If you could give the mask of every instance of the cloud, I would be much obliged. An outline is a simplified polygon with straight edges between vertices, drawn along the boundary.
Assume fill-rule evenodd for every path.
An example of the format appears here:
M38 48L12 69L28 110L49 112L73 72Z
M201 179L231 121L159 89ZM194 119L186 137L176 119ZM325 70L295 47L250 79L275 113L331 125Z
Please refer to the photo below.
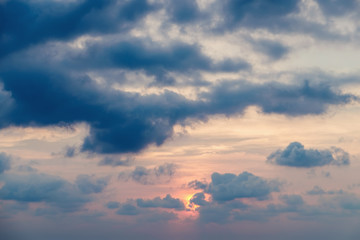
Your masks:
M312 195L323 195L327 194L331 195L340 194L346 193L342 190L335 190L337 191L332 190L326 191L322 189L322 188L318 186L314 186L314 188L308 191L307 190L307 194Z
M96 179L95 176L86 175L82 174L82 175L77 176L76 182L75 182L78 187L82 193L87 194L95 193L99 193L103 191L104 189L108 184L109 179L108 177L100 178Z
M133 158L129 157L128 157L125 159L118 159L114 157L105 156L98 164L100 166L110 166L114 167L121 166L128 166L133 162Z
M178 198L174 198L168 193L164 198L156 197L152 199L144 199L140 198L136 199L128 199L125 203L113 202L108 202L106 205L107 208L112 209L117 209L116 213L119 215L136 216L140 216L136 219L140 222L148 222L167 221L172 220L177 218L177 215L172 212L159 210L159 209L163 209L180 211L185 210L185 206L182 200Z
M283 201L286 205L291 206L299 206L304 205L305 202L304 201L301 195L298 195L294 194L292 195L282 195L279 197L281 201Z
M163 5L144 0L115 1L72 1L66 4L60 1L23 1L13 0L0 5L0 22L6 23L0 26L0 45L2 60L0 67L0 77L3 87L0 91L0 103L3 107L0 111L0 129L11 126L24 127L70 126L80 123L88 124L90 131L80 147L80 151L108 154L119 153L138 153L152 145L160 146L173 136L175 124L185 125L194 121L203 121L214 115L223 115L230 116L242 114L248 106L258 106L264 113L297 116L313 114L323 114L330 106L347 104L359 98L350 94L343 94L328 84L305 81L300 84L290 84L274 83L254 84L249 81L219 81L215 83L207 82L201 77L203 72L211 73L247 71L251 70L251 64L241 58L229 58L225 57L221 60L211 59L208 50L195 42L182 42L178 39L164 42L141 36L136 37L127 33L149 14L160 14L163 7L174 23L184 22L191 23L198 21L203 10L193 1L166 1ZM215 19L220 13L225 15L225 23L227 30L233 25L248 27L254 25L262 27L268 24L280 27L288 20L288 15L298 11L298 1L241 1L227 0L209 4L207 8L217 5L212 12L207 9L205 14L214 14ZM152 86L156 85L159 91L157 94L142 94L113 88L113 82L124 82L124 76L115 76L108 73L117 71L140 74L146 74ZM279 59L287 53L288 48L277 42L259 37L254 44L262 52L274 59ZM191 99L179 93L165 89L164 85L193 87L198 82L203 82L203 88ZM96 38L100 40L86 42L82 48L74 49L69 46L80 38ZM98 164L118 165L122 163L105 159ZM103 84L97 84L94 75L105 75ZM72 148L67 148L66 156L71 157L77 152ZM186 80L179 82L179 75L186 75ZM36 98L28 88L36 92Z
M0 199L5 200L13 200L21 202L43 202L48 204L51 206L61 209L66 212L72 212L81 209L90 199L82 194L76 186L59 177L45 174L33 173L34 174L22 175L4 175L2 178L4 185L0 190Z
M134 181L144 185L148 185L165 182L169 182L174 174L175 174L176 168L176 164L166 163L165 164L149 169L146 168L141 166L137 166L134 170L130 172L126 171L120 172L118 178L126 181L130 179Z
M79 68L90 69L99 69L110 68L125 69L133 71L137 71L144 70L149 76L155 76L156 84L165 85L174 85L176 80L168 73L176 72L188 74L195 71L222 72L236 72L242 70L249 70L251 67L249 63L241 59L226 59L222 61L216 62L207 56L203 54L199 46L180 42L171 42L165 46L159 44L148 40L149 39L131 38L133 39L112 43L99 43L91 45L84 52L80 52L76 57L75 53L71 59L64 59L65 63L71 67L75 66Z
M205 194L202 192L198 193L197 193L192 196L189 202L190 202L190 205L193 204L201 206L204 206L208 204L208 203L205 199Z
M267 162L279 165L294 167L301 167L306 168L319 166L332 165L342 166L343 165L349 165L350 161L349 158L349 154L343 150L339 148L334 147L330 149L321 150L311 149L305 149L301 143L297 142L293 142L288 145L286 149L282 150L278 150L269 155L267 159Z
M146 0L138 0L126 1L120 4L113 0L107 0L99 1L95 0L81 1L74 1L71 3L65 4L59 1L53 1L49 2L43 1L26 1L14 0L0 4L0 22L5 23L0 26L0 50L0 57L7 55L34 45L43 43L52 40L68 40L86 34L112 33L119 31L124 31L155 9L154 6L150 5Z
M7 156L4 152L1 152L0 155L0 174L1 174L6 171L10 169L11 167L11 158L8 154Z
M266 55L272 60L278 60L282 58L289 53L290 49L279 42L263 39L259 39L261 40L253 40L252 42L255 49L261 52Z
M351 12L355 11L359 9L359 2L351 0L344 0L346 1L336 0L329 1L323 0L316 0L324 14L330 16L342 16Z
M343 209L353 211L359 211L360 209L360 198L357 196L353 194L342 194L344 195L340 195L336 196L334 200L338 201L339 204Z
M158 94L143 95L115 90L111 88L101 88L91 79L87 76L73 76L33 69L32 71L22 71L18 70L0 71L0 76L4 84L4 89L11 94L12 101L16 104L0 119L0 126L7 127L11 125L18 126L70 126L77 123L84 122L90 125L89 135L84 139L81 151L86 151L100 153L136 153L153 144L158 146L173 135L173 125L178 124L186 124L186 120L203 120L212 115L223 114L228 116L242 113L249 106L255 105L260 107L264 113L274 113L294 116L324 113L329 105L342 105L358 98L349 94L342 94L333 90L328 86L319 84L312 86L308 81L301 85L291 85L270 83L264 84L254 84L244 81L224 81L210 87L208 91L199 93L198 100L190 100L179 94L168 90ZM37 93L35 98L27 89L36 89Z
M33 172L37 172L37 169L34 168L28 165L19 165L21 166L17 166L16 169L17 171L22 172L27 172L29 173Z
M317 84L311 85L309 81L305 81L300 85L292 85L277 83L254 84L244 81L223 81L217 85L213 86L208 93L203 93L202 97L209 100L209 105L204 107L209 107L208 113L230 115L242 112L246 107L253 105L259 106L264 113L272 113L283 114L291 116L296 116L314 114L320 114L325 112L330 104L339 105L347 103L353 100L358 100L355 96L338 93L325 84Z
M172 220L178 219L178 215L172 212L162 211L153 211L139 219L139 222L147 222L151 223L168 222Z
M223 207L224 206L218 205L211 205L207 206L201 207L199 209L199 221L204 223L208 223L210 222L214 223L223 224L227 223L229 221L230 213L231 210Z
M245 204L238 200L234 200L232 201L224 202L220 202L212 201L208 202L204 205L198 205L200 206L196 209L199 213L199 216L197 220L198 222L205 223L209 223L226 224L235 220L234 217L238 211L245 211L247 210L249 206Z
M150 4L148 0L130 0L132 1L127 1L121 4L119 9L118 16L121 20L125 20L127 22L133 22L137 21L145 16L150 12L157 9L159 7L158 6L154 4Z
M164 198L156 197L153 199L148 200L142 199L135 199L137 200L130 199L125 203L120 204L119 209L115 212L119 215L133 216L137 217L135 218L139 223L150 222L150 223L157 222L167 222L178 218L176 214L171 211L166 211L158 210L159 208L163 209L174 210L180 211L185 209L184 203L179 199L171 197L168 193Z
M208 184L204 181L194 180L188 183L188 187L192 188L196 190L200 189L204 189L203 190L207 188Z
M247 172L244 172L238 175L233 174L229 173L221 174L215 172L211 176L212 180L205 192L211 194L213 200L221 202L222 201L230 201L236 199L247 198L251 198L264 199L268 198L270 193L278 190L280 184L274 181L268 181L252 174Z
M259 0L249 1L226 0L224 1L219 1L221 10L221 14L224 18L224 21L220 28L230 29L231 30L240 27L263 28L270 28L275 30L280 29L285 29L289 28L289 21L288 17L290 14L298 12L299 8L298 9L299 0L279 0L263 1Z
M185 205L184 204L181 200L177 198L173 198L170 194L168 194L163 198L157 197L151 200L137 199L136 200L137 206L143 208L163 208L179 210L183 210L185 209Z
M118 211L116 213L119 215L127 215L131 216L138 215L140 212L137 207L131 204L122 204Z
M193 23L198 20L202 15L202 14L196 1L187 0L179 1L171 1L171 0L166 2L166 9L171 21L172 21L179 24L189 23Z
M76 152L76 147L67 146L65 149L65 155L64 153L65 157L66 157L70 158L75 156Z
M267 180L252 174L248 172L244 172L237 175L230 173L220 174L215 172L211 176L211 181L201 192L194 194L190 200L190 206L197 205L196 211L199 213L198 221L202 223L209 223L226 224L230 222L243 221L261 221L275 215L274 213L258 209L260 208L255 204L249 204L257 200L261 201L271 199L271 192L278 192L281 183L276 180ZM283 195L282 201L293 206L294 206L300 203L299 196ZM211 195L210 199L206 201L205 193ZM193 181L194 185L199 182Z
M116 209L120 207L120 203L115 201L111 201L106 203L106 207L109 209Z

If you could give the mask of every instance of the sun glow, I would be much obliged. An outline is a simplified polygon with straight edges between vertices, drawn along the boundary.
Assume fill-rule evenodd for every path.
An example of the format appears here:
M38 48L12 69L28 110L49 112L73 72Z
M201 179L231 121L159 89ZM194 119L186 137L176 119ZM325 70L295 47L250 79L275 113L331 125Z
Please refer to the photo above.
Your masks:
M194 212L199 206L195 204L190 202L192 198L195 195L193 194L188 194L188 196L187 194L185 198L186 202L185 200L185 205L188 211L189 210Z

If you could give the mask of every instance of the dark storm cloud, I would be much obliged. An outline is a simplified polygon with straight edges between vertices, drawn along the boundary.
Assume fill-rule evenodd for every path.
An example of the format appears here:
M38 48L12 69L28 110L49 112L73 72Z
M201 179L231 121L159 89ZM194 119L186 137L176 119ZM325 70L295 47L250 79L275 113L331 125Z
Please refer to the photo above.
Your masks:
M130 172L126 171L119 173L119 179L126 180L126 181L130 179L141 184L145 185L149 185L158 183L169 182L175 173L176 169L177 168L175 164L167 163L164 164L153 168L146 168L141 166L137 166L134 170Z
M85 122L90 125L89 135L85 138L81 150L100 153L135 153L141 151L151 144L160 145L173 134L173 125L178 124L184 124L187 119L200 120L205 120L208 116L216 114L223 114L228 116L241 113L249 106L253 105L258 106L266 113L275 113L293 116L324 113L330 105L342 105L358 98L349 94L342 94L323 84L316 84L312 85L306 80L303 85L289 85L277 83L255 84L244 81L224 81L210 87L209 91L200 93L199 100L190 100L179 94L169 91L156 94L142 95L101 87L86 75L76 76L36 69L22 70L14 68L0 71L0 77L4 85L4 105L8 106L0 121L1 128L12 126L50 126L54 125L67 126L77 123Z
M95 176L85 175L83 174L78 176L75 183L83 194L99 193L103 191L104 189L108 184L109 178L95 178Z
M211 194L213 200L221 202L222 201L229 201L240 198L250 198L265 199L269 196L271 192L278 191L279 183L275 182L268 181L252 174L247 172L244 172L238 175L227 173L223 174L215 173L211 174L211 182L206 190L207 193Z
M115 157L106 156L97 164L100 166L110 166L114 167L121 166L129 166L133 161L133 159L129 157L128 157L124 159L119 159Z
M143 208L163 208L179 210L183 210L185 209L185 205L184 204L181 200L177 198L173 198L170 194L168 194L163 198L157 197L153 199L149 200L140 199L136 199L137 206Z
M11 157L8 155L2 152L0 154L0 174L1 174L6 171L10 169L11 167Z
M146 0L125 1L118 5L116 0L105 0L99 1L95 0L77 1L65 4L61 2L53 1L29 1L11 0L4 3L0 4L0 57L25 48L51 40L66 40L86 34L112 33L126 28L143 17L149 12L156 8L150 5Z
M349 158L349 154L343 150L339 148L334 148L322 150L312 149L305 149L301 143L297 142L293 142L288 145L286 149L282 150L278 150L274 152L268 156L267 161L274 164L293 167L301 167L306 168L319 166L332 165L342 166L343 165L349 165L350 161Z
M63 211L68 212L76 211L83 207L90 199L81 193L76 186L59 177L45 174L35 174L21 175L6 175L1 178L5 185L0 190L0 199L5 200L13 200L21 202L43 202L63 210Z

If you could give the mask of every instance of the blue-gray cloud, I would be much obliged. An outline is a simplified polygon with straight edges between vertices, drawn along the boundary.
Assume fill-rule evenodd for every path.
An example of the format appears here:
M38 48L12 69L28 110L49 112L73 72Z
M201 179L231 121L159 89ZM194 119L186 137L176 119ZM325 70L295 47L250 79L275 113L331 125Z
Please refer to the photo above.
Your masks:
M203 14L200 10L198 5L196 1L189 0L177 1L171 1L171 0L166 2L166 9L168 14L171 21L180 24L193 23L200 19L201 18Z
M100 178L95 178L95 176L93 176L82 174L77 177L76 182L75 182L78 187L82 193L87 194L95 193L99 193L103 191L108 184L109 179L108 177Z
M148 222L152 223L155 222L167 222L171 220L177 219L177 215L175 213L156 209L159 208L172 209L179 210L183 210L178 208L176 201L171 196L167 195L164 199L158 198L151 200L143 200L143 203L139 198L135 201L130 199L128 202L121 204L119 208L116 212L119 215L132 216L136 218L139 223L143 223ZM163 200L167 198L167 200Z
M200 189L204 190L206 189L208 185L205 181L194 180L188 183L188 187L192 188L196 190Z
M76 1L66 4L62 2L26 1L13 0L0 4L1 54L0 77L4 86L0 91L0 103L3 107L0 113L0 129L12 126L69 126L79 123L87 123L90 128L89 134L84 140L79 150L98 153L138 153L152 145L160 145L173 136L173 127L177 124L186 124L192 121L202 121L213 115L222 114L229 116L243 113L248 106L258 106L265 113L274 113L295 116L324 113L330 105L339 105L346 104L358 98L350 94L343 94L327 84L316 84L306 81L302 84L287 84L275 83L255 84L245 81L222 81L217 84L206 83L208 88L198 94L196 100L191 100L180 94L168 90L157 94L142 95L113 89L110 84L124 79L106 79L106 86L99 86L85 73L118 70L145 73L159 85L178 84L175 76L182 74L192 79L199 76L201 72L236 72L240 70L250 70L252 66L244 60L227 58L217 61L209 57L198 44L175 41L170 41L165 44L153 41L148 38L136 38L126 34L120 38L106 38L104 34L121 33L130 29L148 14L156 12L163 7L168 13L173 22L197 22L201 14L196 2L186 1L179 3L171 1L161 4L153 4L145 0L117 1ZM284 22L288 15L298 10L298 1L238 1L228 0L215 3L220 6L220 13L227 14L225 20L227 28L233 25L247 26L251 22L257 26L267 23L278 25ZM48 42L53 40L61 45L55 52L61 52L69 42L77 37L84 36L103 36L103 40L83 45L83 49L64 51L64 54L48 54ZM259 40L257 44L260 50L275 59L283 57L287 48L269 40ZM122 162L105 159L98 164L115 166ZM75 153L74 149L69 148L65 155L71 158ZM184 84L193 84L196 80L190 80ZM37 92L36 97L29 89ZM194 9L192 13L185 9ZM262 22L251 21L255 19Z
M110 166L114 167L121 166L129 166L133 161L133 159L129 157L125 158L126 159L121 159L114 157L106 156L100 161L99 161L98 165L101 166Z
M330 0L332 1L324 0L316 0L319 5L325 16L341 16L358 10L359 8L359 2L352 0Z
M163 208L179 210L183 210L185 209L185 205L184 204L181 200L177 198L173 198L170 194L168 194L163 198L157 197L153 199L149 200L140 199L136 199L137 206L143 208Z
M120 207L120 203L115 201L111 201L106 203L106 207L110 209L116 209Z
M164 222L166 223L172 220L178 219L178 215L173 212L161 211L152 211L145 215L140 218L139 217L139 222L146 222L155 223Z
M314 186L312 190L307 191L307 194L312 195L323 195L327 194L331 195L340 194L346 193L342 190L331 190L327 191L323 190L320 186Z
M34 168L28 165L19 165L21 166L17 166L16 169L17 171L21 172L25 172L32 173L37 172L37 169Z
M166 163L153 168L146 168L141 166L137 166L133 171L126 171L120 172L118 178L122 180L126 180L126 181L130 179L134 181L144 185L148 185L170 181L174 174L175 174L176 168L177 168L175 164L170 163Z
M250 198L265 199L269 196L271 192L278 191L279 186L280 184L278 182L266 180L247 172L244 172L238 175L227 173L223 174L215 173L211 174L211 182L206 190L207 193L211 194L213 200L218 201L230 201L235 199L244 198Z
M339 105L348 103L357 98L349 94L342 94L323 84L310 85L309 81L299 85L291 85L270 83L264 84L254 84L244 81L225 81L210 87L208 92L199 93L199 100L190 100L177 93L166 91L160 94L143 95L99 87L96 83L87 76L76 77L35 69L28 71L23 71L15 70L0 71L0 76L4 84L4 92L9 93L4 101L10 101L14 102L0 120L0 124L2 128L12 125L19 126L45 126L58 125L67 126L84 121L90 125L89 135L84 140L81 150L100 153L122 153L139 152L151 144L160 145L173 134L173 125L178 124L185 124L187 119L202 120L213 114L223 114L228 116L242 113L248 106L255 105L260 107L264 113L275 113L296 116L310 114L320 114L325 112L329 105ZM26 89L35 89L37 93L36 97Z
M103 43L94 44L88 47L85 52L80 52L77 56L73 56L70 60L66 59L64 61L70 68L73 67L89 69L97 69L110 68L125 69L134 71L139 70L144 70L148 75L155 76L155 80L157 84L166 85L171 85L175 84L175 80L168 74L172 72L190 73L196 71L225 72L234 72L242 70L249 70L251 67L249 63L241 59L228 59L218 62L214 61L202 53L200 47L196 45L192 45L180 42L174 42L165 47L159 44L152 42L147 39L137 39L135 38L130 40L107 44Z
M6 171L10 169L11 165L11 157L8 155L2 152L0 154L0 174L1 174Z
M262 39L258 40L254 40L252 41L254 48L267 56L272 60L278 60L282 58L287 54L289 53L290 49L279 42L270 40Z
M279 197L281 201L283 201L286 205L291 206L300 206L304 204L305 203L301 195L297 195L293 194L294 195L282 195Z
M257 0L252 1L240 0L227 0L223 1L219 1L220 7L222 10L222 15L224 18L224 24L220 27L225 28L232 29L241 27L270 28L276 30L281 29L285 29L289 28L289 20L287 17L289 14L298 12L299 8L298 9L299 0L271 0L267 1Z
M80 1L76 1L66 4L56 1L47 2L45 1L29 1L11 0L4 3L0 4L0 57L24 49L33 45L40 44L50 40L68 40L84 34L104 34L127 30L133 24L144 17L148 13L156 9L156 7L151 5L145 0L139 0L125 1L118 5L116 0L104 0L100 1L94 0Z
M67 146L65 149L65 155L64 153L65 157L66 157L70 158L75 156L76 152L76 147L72 146Z
M310 149L305 149L301 143L297 142L293 142L288 145L286 149L282 150L278 150L274 152L268 156L267 161L274 164L293 167L302 167L306 168L313 167L329 165L335 165L340 166L345 165L349 165L350 161L348 153L341 149L333 147L334 148L324 150Z
M209 112L215 111L219 114L230 115L236 113L241 113L247 106L254 105L259 106L264 113L273 113L284 114L292 116L297 116L311 114L320 114L325 112L329 104L344 104L357 99L357 97L350 95L346 95L340 94L332 89L329 85L323 84L317 84L311 85L309 81L305 81L299 85L292 85L276 83L270 83L258 85L243 81L236 82L232 81L224 81L212 88L210 92L202 94L207 99L212 99Z
M63 211L68 212L76 211L82 208L85 204L91 200L91 199L83 195L75 185L59 177L50 175L33 173L34 174L22 175L5 175L1 178L5 185L0 190L0 199L5 200L13 200L21 202L43 202L63 210Z
M139 214L140 212L140 211L135 205L128 203L124 204L122 204L119 209L116 213L120 215L125 215L134 216Z
M201 206L204 206L208 204L208 201L205 200L205 194L202 192L198 193L197 193L192 196L189 202L191 206L191 204L193 204Z

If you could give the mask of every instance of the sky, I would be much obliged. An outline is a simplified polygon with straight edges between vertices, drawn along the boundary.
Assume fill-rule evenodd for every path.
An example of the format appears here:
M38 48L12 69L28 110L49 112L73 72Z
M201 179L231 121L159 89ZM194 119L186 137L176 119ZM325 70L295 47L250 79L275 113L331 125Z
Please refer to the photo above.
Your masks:
M358 61L360 54L360 1L355 0L41 0L0 0L0 238L8 240L47 240L190 239L319 240L358 240L360 236L360 124L360 87Z

